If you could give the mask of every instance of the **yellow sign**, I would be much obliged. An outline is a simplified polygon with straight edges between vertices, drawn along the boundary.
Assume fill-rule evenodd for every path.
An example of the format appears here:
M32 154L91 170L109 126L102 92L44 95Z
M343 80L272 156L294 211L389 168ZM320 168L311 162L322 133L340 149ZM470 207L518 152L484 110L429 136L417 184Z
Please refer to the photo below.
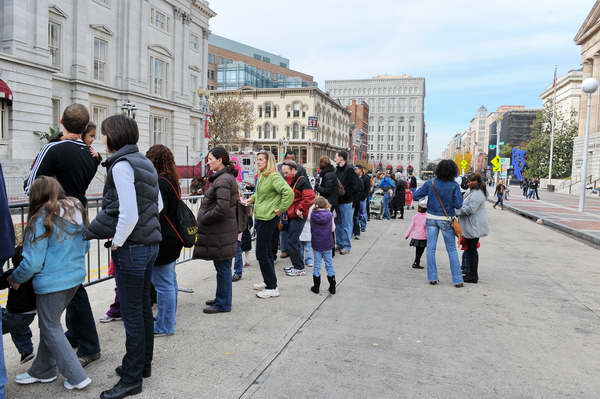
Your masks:
M501 172L502 170L501 158L497 155L490 161L493 166L493 171L496 172Z
M469 162L468 161L463 159L460 163L462 169L466 169L469 165Z

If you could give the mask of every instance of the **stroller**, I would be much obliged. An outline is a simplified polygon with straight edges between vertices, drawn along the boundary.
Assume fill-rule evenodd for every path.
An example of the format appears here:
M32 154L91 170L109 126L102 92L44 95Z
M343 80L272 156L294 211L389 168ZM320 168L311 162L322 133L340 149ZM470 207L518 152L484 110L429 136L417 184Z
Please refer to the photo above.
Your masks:
M405 192L405 201L406 209L414 209L413 200L413 193L410 189L406 189Z
M383 202L384 194L384 189L377 188L373 193L370 202L370 215L374 217L379 220L381 220L383 216L384 206Z

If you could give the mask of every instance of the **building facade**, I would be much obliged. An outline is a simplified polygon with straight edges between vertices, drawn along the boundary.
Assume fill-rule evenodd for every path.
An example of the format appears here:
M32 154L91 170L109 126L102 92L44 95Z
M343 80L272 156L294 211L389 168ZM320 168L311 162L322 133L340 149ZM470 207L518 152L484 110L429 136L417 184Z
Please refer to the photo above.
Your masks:
M488 155L488 161L491 161L499 152L498 143L501 143L500 148L502 144L514 147L522 147L532 138L532 125L541 109L523 109L510 110L503 112L499 112L497 117L490 125L490 134L488 144L489 148Z
M566 74L557 78L556 87L556 102L557 114L561 115L563 118L567 119L572 115L578 119L578 115L580 107L581 92L581 86L583 79L583 72L580 68L579 70L571 70ZM552 102L555 90L553 85L551 85L539 95L544 105Z
M337 99L345 106L350 105L352 100L366 102L369 106L369 134L368 139L369 151L369 161L376 166L380 165L384 167L390 165L395 169L401 167L405 170L413 169L415 174L419 175L426 165L424 150L426 148L425 141L424 101L425 97L425 79L403 75L401 76L377 76L372 79L350 80L331 80L325 82L326 89L333 98Z
M209 59L208 72L208 90L236 90L242 87L247 86L258 88L291 88L316 86L312 76L289 69L290 65L289 59L211 33L209 37L208 55Z
M326 156L333 159L338 150L348 150L351 127L350 112L322 91L315 87L300 88L260 89L246 88L234 91L213 91L210 96L240 95L243 100L251 103L254 110L254 125L250 130L238 133L239 140L229 143L220 143L232 152L253 153L265 150L272 152L279 163L282 160L286 150L291 149L297 152L297 160L304 165L309 173L313 173L319 166L319 157ZM309 117L318 120L314 130L310 126Z
M351 153L353 162L362 161L368 162L368 137L369 115L369 107L367 103L363 102L358 103L356 100L352 100L351 104L346 107L351 114L352 130L350 140Z
M21 179L27 174L32 161L42 145L35 131L47 132L50 127L58 127L62 112L70 103L80 103L89 107L91 120L99 126L106 117L121 112L124 102L134 103L137 109L135 116L140 132L139 148L142 152L155 143L165 144L173 150L178 164L198 162L207 147L203 132L205 113L201 90L207 87L208 33L209 20L216 15L205 0L154 0L142 1L92 0L33 0L29 1L7 0L0 3L0 47L0 77L13 93L12 103L1 99L2 119L0 141L0 158L8 176ZM94 146L101 154L106 152L99 140Z

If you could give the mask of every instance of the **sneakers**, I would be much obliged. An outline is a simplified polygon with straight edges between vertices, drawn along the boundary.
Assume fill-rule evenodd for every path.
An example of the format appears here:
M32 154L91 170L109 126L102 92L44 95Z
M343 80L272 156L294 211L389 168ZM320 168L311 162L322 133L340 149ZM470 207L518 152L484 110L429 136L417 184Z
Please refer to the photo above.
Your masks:
M232 279L233 283L234 282L238 281L242 279L242 276L241 275L236 273L237 274L233 274Z
M342 255L349 254L350 252L350 250L342 249L339 251L340 255Z
M293 268L288 271L286 271L286 275L289 276L302 276L306 275L306 273L305 269L297 269Z
M354 236L354 240L360 240L360 237L356 235Z
M34 358L34 354L32 353L25 353L20 355L22 356L21 357L20 364L24 364L26 363Z
M254 290L261 291L265 289L266 288L266 284L263 282L259 283L257 283L253 285Z
M51 377L52 378L43 379L37 378L32 376L27 373L22 373L24 374L20 374L15 377L15 381L17 384L24 385L32 384L37 383L49 383L54 382L57 378L57 376Z
M280 295L278 288L274 288L276 289L265 289L255 294L258 298L265 299L273 297L279 297Z
M91 385L92 380L88 377L80 383L76 385L74 385L70 384L66 379L64 382L64 387L69 390L77 389L78 390L82 390L88 386L90 383Z
M113 317L106 315L98 320L101 323L107 323L115 321L120 321L123 319L120 317Z
M283 270L286 274L293 269L293 266L287 266L289 267L284 267Z
M165 337L171 336L175 334L174 333L170 333L154 332L153 334L154 338Z

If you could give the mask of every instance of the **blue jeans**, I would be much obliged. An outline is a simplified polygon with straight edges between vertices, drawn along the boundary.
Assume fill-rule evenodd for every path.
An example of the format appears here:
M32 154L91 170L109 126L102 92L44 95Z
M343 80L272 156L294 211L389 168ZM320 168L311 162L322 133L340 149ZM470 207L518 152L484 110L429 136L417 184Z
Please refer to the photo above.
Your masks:
M353 212L352 203L345 203L343 204L339 204L337 208L335 223L336 225L336 245L341 249L350 251L352 247L351 243L351 239L353 227Z
M233 260L234 265L234 274L238 274L236 275L242 276L243 272L243 262L241 245L241 241L238 241L238 244L235 257Z
M441 220L427 219L426 223L427 229L427 277L429 281L438 281L436 260L435 256L438 236L438 232L441 231L449 258L451 272L452 276L453 284L463 283L463 279L456 246L456 239L452 225L449 221Z
M300 242L301 246L301 252L305 265L314 265L313 252L312 248L311 241L302 241Z
M126 243L111 253L116 266L116 283L126 335L125 347L126 353L122 361L122 372L121 381L125 384L134 384L141 383L143 370L151 366L153 356L154 334L154 323L151 306L151 284L153 267L159 251L159 245L143 245Z
M232 303L232 274L231 269L232 261L230 258L225 260L213 260L214 266L217 273L217 284L215 298L215 307L225 311L231 311Z
M367 225L367 200L364 200L359 202L359 220L360 228L361 232L365 232Z
M157 294L157 298L158 312L154 324L154 333L161 333L174 334L176 329L176 319L177 303L178 287L175 268L176 262L174 261L165 265L155 265L152 271L152 283L155 287Z
M392 198L388 191L387 190L384 194L383 203L384 209L383 214L383 218L389 220L391 219L390 210L390 206L391 198Z
M1 307L2 317L2 334L10 333L13 342L20 354L33 353L32 334L30 327L29 328L35 317L35 313L19 314L21 313L11 313Z
M324 260L326 270L328 277L335 276L335 272L333 266L332 250L322 251L314 251L315 262L313 270L313 275L320 278L321 264L321 260Z
M299 238L306 222L305 219L297 218L293 219L290 219L288 223L287 234L287 249L294 269L302 270L305 268L304 261L301 251L301 247Z
M288 251L288 234L287 230L286 230L279 232L280 236L280 243L279 241L280 250L287 253Z

